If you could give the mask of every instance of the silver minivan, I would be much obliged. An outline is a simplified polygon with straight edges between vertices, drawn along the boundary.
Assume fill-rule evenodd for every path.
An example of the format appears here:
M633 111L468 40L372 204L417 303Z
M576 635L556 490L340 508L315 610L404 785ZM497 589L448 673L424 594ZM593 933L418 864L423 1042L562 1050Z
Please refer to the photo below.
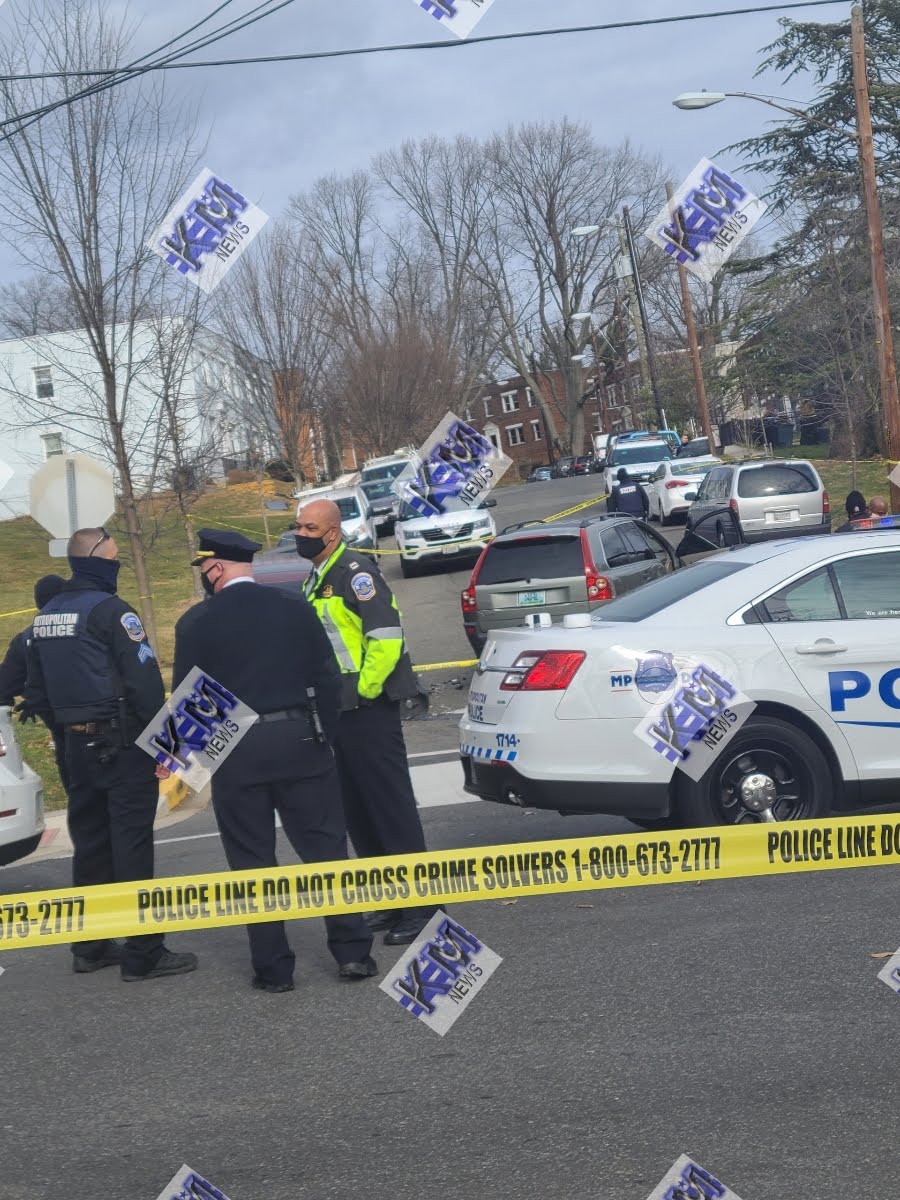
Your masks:
M687 531L691 530L713 511L729 506L737 518L746 542L830 532L830 507L828 494L818 473L810 461L786 459L740 462L714 468L706 476L696 493L686 492L685 499L693 501L687 515ZM731 545L732 537L724 520L715 526L715 539L720 546Z

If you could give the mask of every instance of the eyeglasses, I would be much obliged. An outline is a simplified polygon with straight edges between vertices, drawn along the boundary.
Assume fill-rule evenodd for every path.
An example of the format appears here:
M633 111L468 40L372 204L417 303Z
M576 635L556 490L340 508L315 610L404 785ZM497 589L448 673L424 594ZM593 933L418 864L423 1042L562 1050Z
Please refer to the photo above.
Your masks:
M107 540L111 539L111 535L106 531L104 527L101 527L102 536L95 544L90 551L88 557L93 556L95 551Z

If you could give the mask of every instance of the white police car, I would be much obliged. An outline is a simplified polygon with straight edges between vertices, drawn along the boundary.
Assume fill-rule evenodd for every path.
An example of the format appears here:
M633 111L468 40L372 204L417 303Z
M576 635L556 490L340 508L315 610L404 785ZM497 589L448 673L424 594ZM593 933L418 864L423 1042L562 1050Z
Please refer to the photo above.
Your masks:
M43 782L24 761L15 737L10 708L2 706L0 710L0 866L9 864L31 853L37 848L44 830L43 797Z
M535 627L491 634L471 684L467 713L459 726L466 790L485 799L570 812L618 813L642 823L710 824L799 819L881 805L900 806L900 518L885 518L849 533L736 547L657 580L604 606L589 618L579 614L554 627L534 616ZM682 697L697 668L756 706L742 725L726 716L729 702L720 702L709 765L699 779L692 779L679 755L694 736L684 718L691 714ZM655 746L635 733L652 712L659 739Z

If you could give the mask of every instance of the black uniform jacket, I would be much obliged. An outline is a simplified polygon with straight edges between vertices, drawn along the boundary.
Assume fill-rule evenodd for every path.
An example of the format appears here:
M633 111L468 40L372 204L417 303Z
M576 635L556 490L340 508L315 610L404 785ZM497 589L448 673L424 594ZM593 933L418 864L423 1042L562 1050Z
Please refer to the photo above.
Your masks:
M177 623L172 691L196 668L203 670L259 714L308 708L307 688L314 687L321 723L330 740L336 735L340 709L340 674L330 642L313 608L304 597L249 582L236 582L187 612ZM330 748L311 741L309 723L305 720L257 723L237 745L216 776L232 782L265 782L307 777L332 769L333 757Z

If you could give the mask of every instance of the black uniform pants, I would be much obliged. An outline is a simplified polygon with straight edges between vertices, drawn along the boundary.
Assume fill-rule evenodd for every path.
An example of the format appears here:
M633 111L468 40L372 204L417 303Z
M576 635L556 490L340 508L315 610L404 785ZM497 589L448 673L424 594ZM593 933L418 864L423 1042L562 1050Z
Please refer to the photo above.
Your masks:
M306 864L346 859L347 846L336 771L332 769L316 777L265 783L229 782L226 767L215 775L212 782L213 804L228 864L234 871L277 866L274 816L277 810L285 833L294 849ZM295 957L288 943L282 920L247 925L253 967L257 977L266 982L283 983L292 980ZM364 961L371 950L372 938L360 913L325 917L328 948L338 964Z
M153 827L159 799L159 788L152 759L136 746L119 749L110 763L99 762L103 750L89 744L96 740L93 736L66 732L66 762L68 777L68 826L73 845L73 884L78 887L135 880L148 880L154 877ZM153 967L162 952L163 938L159 933L128 938L122 952L122 970L140 975ZM76 955L99 959L107 948L106 940L75 943L72 948Z
M398 704L381 697L375 701L341 714L335 750L348 833L358 855L363 858L422 852L427 848L410 775ZM409 916L431 914L433 908L403 910Z

